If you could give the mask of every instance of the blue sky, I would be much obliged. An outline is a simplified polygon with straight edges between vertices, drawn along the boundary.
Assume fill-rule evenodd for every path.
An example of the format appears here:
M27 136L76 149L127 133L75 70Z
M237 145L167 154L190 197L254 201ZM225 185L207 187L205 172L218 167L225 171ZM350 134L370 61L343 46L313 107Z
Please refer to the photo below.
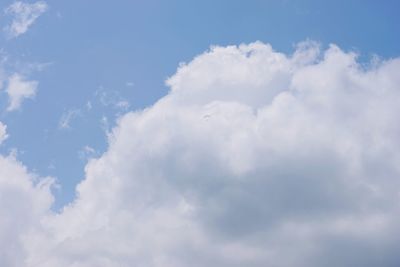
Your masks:
M146 236L133 242L159 245L156 260L152 256L149 264L146 253L128 254L117 260L110 256L100 260L98 250L89 251L72 242L57 246L57 253L49 255L51 244L40 252L30 248L26 262L46 262L47 266L62 266L78 262L79 266L129 266L139 262L146 266L185 266L190 256L209 266L261 266L275 261L256 254L266 248L277 255L291 255L286 262L275 266L289 266L300 259L300 266L330 266L325 260L334 258L332 251L339 250L346 255L343 244L347 244L356 256L362 254L359 244L367 241L367 250L376 252L367 262L379 264L380 257L390 259L381 266L395 266L400 260L391 251L398 247L399 239L384 239L399 232L393 227L399 220L393 205L398 184L395 180L398 151L390 150L398 144L397 111L400 41L400 2L395 0L375 1L258 0L172 1L83 1L79 0L15 1L1 0L0 5L0 152L4 174L16 161L24 168L32 190L32 199L40 199L38 207L45 215L29 218L34 226L45 217L48 224L39 227L57 232L47 244L78 236L88 245L98 242L82 227L107 221L109 229L121 229L136 222L123 216L138 216L140 231L148 232L142 225L160 229L153 221L166 219L166 224L181 220L180 208L196 214L182 224L193 226L181 242L163 236L161 241ZM285 246L293 241L285 238L292 234L301 245L303 233L311 241L298 256ZM29 7L28 17L37 14L25 28L11 28L25 6ZM49 192L35 192L37 185L46 175L56 178ZM21 102L14 109L10 105L12 87L31 91L19 98L20 91L14 90ZM263 240L253 239L254 235L268 236L275 231L279 245L265 245ZM213 127L196 125L196 114L212 123L213 113L219 120ZM360 231L362 239L357 231L351 232L351 241L343 238L359 221L367 222ZM364 266L365 262L348 256L337 260L337 264L343 266L353 261ZM258 142L252 128L267 129L263 141ZM369 241L382 242L382 251L368 250ZM313 225L322 218L334 218L335 225ZM69 258L74 253L88 257L86 264ZM366 189L383 194L385 198L369 198ZM6 257L1 266L23 266ZM224 253L238 252L238 259L225 260ZM172 255L191 255L178 260L170 257L169 247L174 247ZM280 197L263 197L262 187L270 195L280 191ZM160 206L153 218L142 214ZM201 242L190 243L197 234L206 236ZM130 247L132 242L123 238L115 242ZM322 243L318 257L310 247ZM314 226L323 233L305 234ZM177 198L182 199L176 210L171 207ZM111 211L99 212L109 201ZM310 129L315 130L312 143L307 134ZM293 221L301 230L291 233ZM273 203L280 202L267 209L261 203ZM62 219L72 225L71 229L61 223ZM44 235L29 240L46 240ZM280 177L266 181L260 177ZM44 261L53 257L64 261ZM328 176L322 183L316 177ZM296 187L291 177L299 178ZM0 178L0 203L3 186ZM369 235L375 228L383 231ZM303 210L301 204L313 206ZM30 242L23 247L35 248ZM253 122L252 114L260 114ZM357 188L361 183L369 189ZM202 136L209 136L210 145ZM279 219L270 220L270 213ZM82 215L83 221L73 221ZM242 61L243 54L250 59Z

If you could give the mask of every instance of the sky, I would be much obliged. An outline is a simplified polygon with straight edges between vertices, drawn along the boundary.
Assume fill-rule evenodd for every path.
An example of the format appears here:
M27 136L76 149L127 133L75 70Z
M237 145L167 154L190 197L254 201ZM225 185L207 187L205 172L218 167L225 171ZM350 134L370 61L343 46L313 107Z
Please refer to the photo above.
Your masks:
M297 266L399 266L400 175L400 124L398 120L400 95L400 22L398 1L315 1L311 0L241 1L127 1L80 1L76 0L18 1L1 0L0 8L0 266L10 267L59 266L89 267L96 266L272 266L276 267Z

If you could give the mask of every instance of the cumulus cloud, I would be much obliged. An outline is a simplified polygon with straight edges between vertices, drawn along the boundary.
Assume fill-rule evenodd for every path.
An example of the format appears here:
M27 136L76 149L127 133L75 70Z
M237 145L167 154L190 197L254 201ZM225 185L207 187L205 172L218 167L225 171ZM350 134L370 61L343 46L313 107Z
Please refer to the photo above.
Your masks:
M10 37L13 38L17 37L25 33L29 28L36 20L40 16L47 11L48 7L47 3L43 1L39 1L35 3L29 4L31 3L26 3L19 1L12 4L5 9L5 13L13 16L13 20L12 20L11 24L6 27L5 26L5 30Z
M23 237L24 261L11 261L3 266L81 267L98 266L174 266L275 266L279 267L356 266L399 266L400 180L399 125L398 121L400 94L400 59L393 59L368 66L359 64L354 53L343 51L334 44L321 53L318 44L310 42L301 43L292 55L275 52L270 45L257 42L248 45L213 47L187 64L182 64L174 75L167 80L170 92L151 107L123 115L109 136L109 148L101 157L89 160L85 170L85 178L77 187L77 199L57 214L41 215L33 225L38 229Z
M38 85L38 81L29 81L24 78L21 74L15 73L8 78L8 85L6 89L6 93L8 94L9 100L9 104L6 111L12 111L16 110L20 108L21 104L25 98L33 98L36 93Z

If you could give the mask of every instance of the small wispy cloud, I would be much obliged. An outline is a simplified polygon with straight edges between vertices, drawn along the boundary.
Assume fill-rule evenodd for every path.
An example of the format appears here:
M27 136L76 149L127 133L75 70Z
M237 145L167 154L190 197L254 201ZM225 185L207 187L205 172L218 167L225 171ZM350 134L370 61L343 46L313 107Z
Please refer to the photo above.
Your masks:
M0 144L5 140L8 138L7 130L7 126L0 121Z
M90 158L95 157L97 154L96 150L90 146L86 145L78 152L78 155L81 160L86 160Z
M125 100L121 100L122 101L118 101L116 104L115 102L115 107L126 110L127 109L128 109L130 105L129 102Z
M89 112L93 107L93 106L91 102L92 101L87 101L86 106L86 108Z
M127 110L130 106L130 104L126 99L122 98L118 91L106 91L101 85L100 88L95 92L95 96L98 100L101 105L105 107L110 107L119 110Z
M25 79L21 74L15 73L8 78L8 85L6 89L6 93L8 94L9 100L9 104L6 111L13 111L19 109L23 100L26 98L33 98L36 93L38 85L38 81L29 81Z
M18 1L9 6L4 10L7 15L13 16L13 19L10 25L6 26L4 29L10 38L14 38L19 36L25 33L29 28L36 20L41 15L48 10L48 6L46 2L42 1L35 2L31 4Z
M59 129L69 129L70 127L71 121L78 116L82 115L81 114L81 110L79 109L70 109L63 113L59 121L59 123L58 125Z
M101 119L100 118L100 123L101 127L104 132L109 133L110 129L110 125L109 121L107 117L103 115Z

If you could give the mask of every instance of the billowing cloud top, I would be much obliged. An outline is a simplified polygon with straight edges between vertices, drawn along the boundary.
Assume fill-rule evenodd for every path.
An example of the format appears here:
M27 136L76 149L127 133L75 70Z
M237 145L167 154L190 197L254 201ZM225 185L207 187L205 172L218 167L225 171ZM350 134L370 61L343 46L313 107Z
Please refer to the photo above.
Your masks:
M47 210L51 199L47 184L41 185L12 158L3 158L0 162L0 196L14 205L12 210L0 200L0 226L1 266L55 267L132 266L173 267L196 266L308 266L400 266L400 207L400 156L399 147L400 125L398 121L400 94L400 58L364 66L356 62L356 54L344 52L334 45L322 53L314 42L301 43L291 56L274 51L269 45L258 42L249 45L214 47L187 64L183 64L167 82L171 89L169 94L147 109L128 113L120 118L117 126L110 135L108 151L99 158L91 160L86 167L86 178L77 186L77 199L56 215ZM11 227L11 222L18 222L18 227Z
M31 3L26 3L19 1L15 2L5 9L5 13L13 16L13 19L10 25L5 28L5 30L11 38L17 37L22 34L24 34L35 21L38 17L42 15L48 8L47 4L43 1L39 1L35 3L29 4Z

